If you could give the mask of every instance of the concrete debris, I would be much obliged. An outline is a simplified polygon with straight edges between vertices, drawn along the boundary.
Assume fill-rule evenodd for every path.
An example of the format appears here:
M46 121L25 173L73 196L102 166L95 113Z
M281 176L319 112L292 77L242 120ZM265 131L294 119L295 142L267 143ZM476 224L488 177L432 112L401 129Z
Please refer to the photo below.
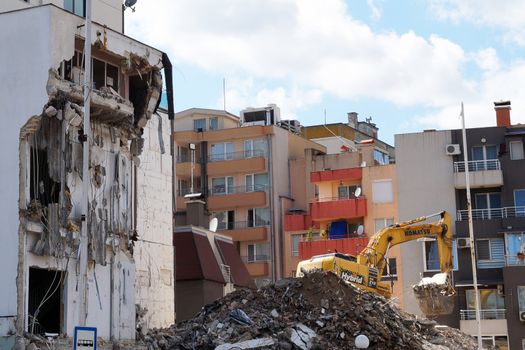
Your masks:
M256 291L248 290L238 290L204 307L195 317L172 326L168 329L154 329L142 339L149 348L177 350L188 349L255 349L259 347L266 349L354 349L355 338L359 335L365 335L370 341L369 349L440 349L444 350L477 349L477 342L471 337L451 328L439 326L433 321L416 317L400 310L389 301L381 296L361 290L343 281L333 274L313 273L299 279L285 279ZM243 324L230 317L233 311L241 311L250 319L251 324ZM273 317L277 312L280 317Z
M426 315L429 316L444 314L449 314L453 311L455 303L455 297L454 299L455 292L451 286L449 280L449 275L445 273L438 273L431 277L424 277L418 284L413 286L413 290L415 295L418 300L421 311Z

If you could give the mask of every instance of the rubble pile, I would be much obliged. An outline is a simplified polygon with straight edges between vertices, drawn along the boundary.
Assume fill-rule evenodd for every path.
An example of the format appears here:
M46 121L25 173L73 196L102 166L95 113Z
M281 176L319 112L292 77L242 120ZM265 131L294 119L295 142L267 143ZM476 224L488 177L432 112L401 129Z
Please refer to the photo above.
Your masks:
M365 335L369 341L369 349L477 349L477 344L473 338L448 327L437 327L435 321L417 318L401 311L388 300L381 296L366 292L346 283L333 274L313 273L299 279L285 279L257 291L247 290L238 290L204 307L194 318L175 325L168 329L153 330L143 338L149 349L214 349L218 350L259 349L355 349L355 338L360 335Z

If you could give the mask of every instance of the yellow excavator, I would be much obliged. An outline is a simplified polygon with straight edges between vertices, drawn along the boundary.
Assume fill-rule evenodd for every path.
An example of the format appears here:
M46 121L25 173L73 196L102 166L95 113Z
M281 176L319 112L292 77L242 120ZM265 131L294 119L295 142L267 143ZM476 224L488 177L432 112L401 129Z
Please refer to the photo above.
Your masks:
M441 273L429 278L425 278L417 285L412 288L419 302L422 312L428 316L435 315L449 314L453 311L455 290L452 285L450 273L453 267L452 248L452 236L450 215L446 211L421 217L408 221L388 226L374 234L370 239L368 245L356 256L338 253L332 253L315 256L308 260L301 261L297 267L296 277L302 277L306 273L321 271L331 271L335 273L342 279L362 289L382 295L388 298L393 294L390 282L381 281L389 249L393 246L415 240L427 238L435 238L438 246ZM430 218L440 216L438 222L422 223Z

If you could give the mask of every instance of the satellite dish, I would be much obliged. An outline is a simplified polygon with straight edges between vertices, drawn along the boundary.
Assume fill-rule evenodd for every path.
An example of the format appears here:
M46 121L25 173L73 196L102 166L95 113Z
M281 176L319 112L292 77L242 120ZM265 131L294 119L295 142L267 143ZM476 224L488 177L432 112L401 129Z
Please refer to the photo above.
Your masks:
M362 193L362 191L361 187L357 187L354 193L354 196L357 198L359 198Z
M359 225L357 229L357 233L359 236L363 235L364 231L364 227L363 225Z
M366 161L363 161L360 166L361 167L366 167L367 165Z
M137 2L137 0L126 0L125 2L125 6L127 7L131 7L135 5Z
M216 232L218 227L218 219L216 218L214 218L210 220L209 225L209 230L213 232Z

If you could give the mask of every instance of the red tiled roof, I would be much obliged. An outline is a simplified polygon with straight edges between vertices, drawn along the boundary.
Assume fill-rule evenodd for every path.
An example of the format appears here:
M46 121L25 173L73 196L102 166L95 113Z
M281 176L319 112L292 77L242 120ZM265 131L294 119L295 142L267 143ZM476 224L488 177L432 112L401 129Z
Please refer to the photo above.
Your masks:
M198 280L202 279L224 283L225 281L211 246L207 237L203 235L191 231L189 232L178 232L174 234L174 241L176 257L176 281L189 280Z
M215 236L215 242L223 260L225 264L229 265L233 281L235 285L243 287L255 289L256 287L253 279L252 279L240 257L233 244L224 240L219 239Z

